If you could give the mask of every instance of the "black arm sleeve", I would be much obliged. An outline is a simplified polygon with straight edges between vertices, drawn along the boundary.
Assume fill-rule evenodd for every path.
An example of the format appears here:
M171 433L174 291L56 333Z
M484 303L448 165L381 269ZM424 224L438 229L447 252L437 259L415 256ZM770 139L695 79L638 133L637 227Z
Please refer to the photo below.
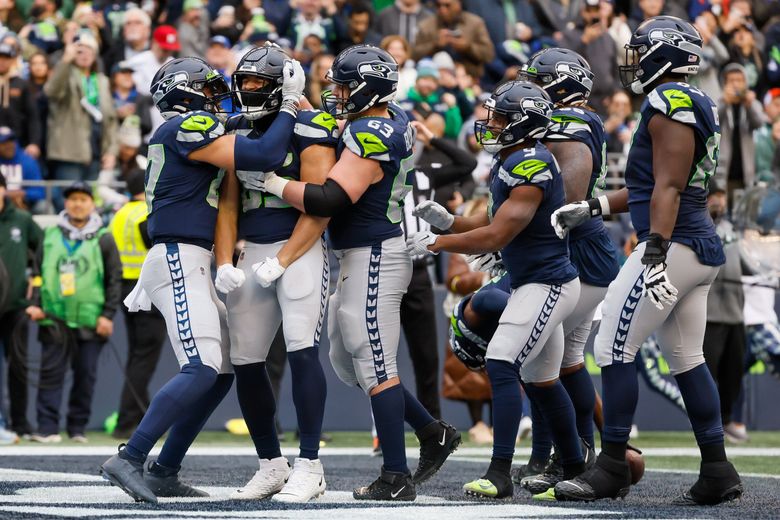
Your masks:
M282 166L287 155L289 142L293 134L296 118L285 112L279 112L268 130L262 137L255 139L240 135L236 135L234 150L234 163L236 170L241 170L259 172L271 172Z
M104 289L105 299L101 315L112 320L116 312L119 307L121 296L122 267L118 251L113 236L109 233L105 233L99 240L104 270Z
M304 196L303 200L305 212L312 215L323 217L331 217L339 213L352 204L350 197L340 185L332 179L328 178L323 185L307 183L304 190Z
M138 224L138 226L142 241L147 249L151 249L152 245L153 245L151 240L148 234L148 223L146 219Z

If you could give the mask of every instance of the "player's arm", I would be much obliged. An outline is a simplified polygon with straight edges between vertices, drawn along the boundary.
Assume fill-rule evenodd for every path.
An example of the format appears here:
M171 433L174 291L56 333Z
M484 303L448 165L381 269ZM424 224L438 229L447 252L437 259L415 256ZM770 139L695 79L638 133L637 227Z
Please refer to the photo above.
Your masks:
M463 233L438 236L433 243L428 245L428 251L437 253L441 250L467 254L475 254L496 251L503 248L518 234L524 230L535 214L543 199L543 190L530 184L513 188L509 197L501 206L489 224Z
M571 140L563 142L547 142L546 146L555 157L560 167L560 171L563 179L566 198L567 203L584 200L588 195L587 191L593 166L593 157L587 145L578 141Z
M429 223L432 227L443 230L447 230L457 233L462 233L486 226L490 223L487 211L466 217L451 214L443 205L431 200L427 200L417 205L413 211L413 215Z
M628 212L628 188L623 188L594 198L566 204L554 212L551 216L551 223L558 237L563 239L570 230L595 217Z
M217 273L215 281L215 288L221 292L227 293L241 286L245 280L245 276L242 270L233 266L233 254L237 239L237 231L240 206L240 187L238 179L234 171L227 171L221 184L215 233L215 257L217 268Z

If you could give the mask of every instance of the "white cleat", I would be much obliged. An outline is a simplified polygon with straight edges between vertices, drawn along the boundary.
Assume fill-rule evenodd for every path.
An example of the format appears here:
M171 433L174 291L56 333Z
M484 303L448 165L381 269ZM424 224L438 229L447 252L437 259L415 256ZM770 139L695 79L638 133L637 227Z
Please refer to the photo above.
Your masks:
M289 463L285 457L279 457L272 459L260 459L259 464L259 469L248 483L243 487L231 493L230 498L240 500L260 500L268 498L282 490L288 480L291 471Z
M324 494L326 487L324 476L323 467L319 459L312 460L303 458L296 458L287 483L280 492L273 496L272 500L277 502L294 503L305 503L311 500L315 499Z

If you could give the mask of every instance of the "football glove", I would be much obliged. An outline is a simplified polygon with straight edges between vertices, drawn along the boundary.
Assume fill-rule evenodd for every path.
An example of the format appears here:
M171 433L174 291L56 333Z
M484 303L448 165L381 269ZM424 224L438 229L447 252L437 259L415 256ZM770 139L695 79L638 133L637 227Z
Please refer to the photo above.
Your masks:
M253 264L252 268L256 282L260 284L262 287L267 288L279 278L282 276L286 269L280 265L279 260L276 257L272 258L267 258L263 261Z
M666 271L666 254L671 243L655 232L648 237L641 262L645 266L643 276L643 296L648 298L659 310L663 310L664 305L673 305L677 300L677 290L669 280Z
M580 225L591 218L605 214L609 214L609 202L605 195L600 197L567 204L556 210L551 216L551 223L558 237L563 239L571 229Z
M447 230L453 225L455 217L447 211L448 210L436 202L428 200L417 205L412 212L413 215L418 217L429 223L433 227L443 230Z
M498 276L504 273L506 269L505 269L500 252L496 251L497 252L492 252L470 255L466 255L465 258L470 267L475 270L487 273L492 277Z
M280 110L288 113L295 117L297 116L297 109L305 87L306 77L300 63L295 59L285 61L283 69L282 98L282 105Z
M222 293L226 294L237 288L241 287L245 280L245 275L243 271L235 267L231 264L223 264L218 267L215 280L215 288Z
M425 231L412 234L407 239L406 243L407 251L411 257L422 256L432 254L436 254L429 250L427 246L434 244L439 236L429 231Z

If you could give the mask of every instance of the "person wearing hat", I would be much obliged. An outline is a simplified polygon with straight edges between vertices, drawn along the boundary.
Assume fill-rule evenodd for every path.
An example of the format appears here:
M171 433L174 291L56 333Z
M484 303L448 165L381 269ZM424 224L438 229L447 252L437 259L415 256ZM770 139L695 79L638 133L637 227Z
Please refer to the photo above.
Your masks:
M216 35L211 38L205 55L205 59L209 64L220 72L225 78L229 86L237 62L236 57L232 49L232 45L230 41L227 37L220 35Z
M133 70L126 61L122 61L113 65L111 69L111 75L112 95L117 114L117 117L120 124L124 121L126 117L136 114L138 93L133 78Z
M42 140L42 129L36 100L27 81L18 76L15 67L18 54L15 46L4 42L0 42L0 126L10 127L16 135L20 145L25 148L28 154L37 159L40 155Z
M426 120L430 114L435 113L444 118L445 124L444 136L453 139L458 137L463 121L456 98L449 93L444 93L439 84L439 69L431 59L421 59L417 65L417 76L414 87L409 90L407 97L400 105L406 112L411 112L416 120Z
M205 8L203 0L184 0L183 7L183 13L177 25L181 47L181 52L183 56L188 56L205 57L209 41L209 28L210 24L208 12Z
M153 32L150 48L124 60L126 66L133 70L133 79L139 94L143 96L150 96L150 87L155 74L163 64L172 59L181 49L178 32L176 28L170 25L160 25Z
M98 43L90 32L80 32L66 48L61 60L55 67L51 78L44 88L49 100L49 108L47 144L47 158L52 164L51 177L56 180L95 180L100 169L113 169L116 161L117 145L116 139L117 118L108 78L97 68ZM57 197L54 204L61 208L61 199Z
M113 331L113 318L120 304L122 267L114 238L103 225L101 218L96 212L91 187L83 181L77 181L64 190L65 208L59 215L57 225L45 229L42 247L39 251L34 303L25 309L29 318L39 323L38 339L42 343L40 385L37 398L37 412L38 432L30 438L37 442L60 442L60 411L66 371L70 367L73 372L73 382L69 399L66 429L70 438L77 442L87 442L85 431L90 415L99 355L103 346Z
M7 187L5 177L0 174L0 268L5 271L6 282L0 282L0 353L0 365L5 358L9 363L8 378L8 388L10 397L10 423L6 426L20 436L30 434L32 430L27 418L27 379L26 366L28 331L28 323L25 317L25 308L30 304L27 299L28 277L26 272L31 254L39 249L43 234L28 212L18 208L7 195ZM5 402L2 396L5 385L0 376L0 403ZM1 366L0 374L4 373Z
M6 182L10 184L11 197L17 205L24 207L34 207L34 212L39 214L43 209L42 205L45 197L45 189L41 186L25 188L21 186L21 181L41 181L42 177L38 162L25 151L17 145L16 136L12 129L6 126L0 126L0 174Z
M155 370L166 335L165 321L159 311L153 307L150 311L128 312L126 307L121 306L125 319L128 344L128 357L125 372L125 382L121 394L117 424L112 435L116 438L129 438L139 423L149 405L148 385ZM144 192L144 170L137 169L127 177L127 186L131 199L114 216L109 227L117 246L122 267L122 299L129 295L139 278L141 267L151 244L146 228L147 208Z

